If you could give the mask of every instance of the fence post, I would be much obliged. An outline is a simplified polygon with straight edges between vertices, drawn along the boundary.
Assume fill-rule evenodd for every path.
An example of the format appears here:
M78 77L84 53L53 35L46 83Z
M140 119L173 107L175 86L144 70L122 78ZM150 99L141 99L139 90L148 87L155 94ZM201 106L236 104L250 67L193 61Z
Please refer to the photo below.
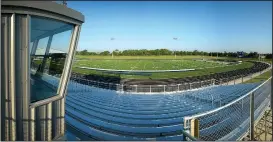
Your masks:
M253 141L254 139L254 93L251 93L250 96L250 140Z
M210 94L211 95L212 103L212 107L214 102L213 95Z
M191 120L190 134L194 137L199 138L199 120L194 118L194 119Z
M214 86L215 84L215 79L212 79L212 82Z

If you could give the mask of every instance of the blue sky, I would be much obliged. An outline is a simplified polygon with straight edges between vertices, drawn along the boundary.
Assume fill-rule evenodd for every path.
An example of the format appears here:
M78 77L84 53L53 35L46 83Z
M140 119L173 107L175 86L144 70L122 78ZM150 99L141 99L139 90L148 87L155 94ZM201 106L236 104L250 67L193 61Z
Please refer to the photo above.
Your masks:
M122 1L118 2L94 1L68 1L68 7L79 11L85 15L85 22L82 27L80 38L78 46L78 50L98 51L109 50L111 51L117 49L121 50L130 49L149 49L166 48L172 50L185 50L189 51L197 50L210 52L213 51L247 51L245 52L255 51L263 53L272 53L272 2L258 2L250 1L238 2L234 1L220 2L197 1L189 2L184 1L166 2L158 1L144 2ZM175 36L179 40L173 40ZM109 40L114 37L116 40Z

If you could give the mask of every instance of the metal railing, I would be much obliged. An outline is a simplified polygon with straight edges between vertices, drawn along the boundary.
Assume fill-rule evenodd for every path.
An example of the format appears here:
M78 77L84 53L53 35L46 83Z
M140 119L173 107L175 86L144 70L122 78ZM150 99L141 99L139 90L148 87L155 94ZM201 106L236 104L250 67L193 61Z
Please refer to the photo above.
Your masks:
M270 70L272 67L270 64L270 67L262 71L255 73L246 75L228 76L225 78L222 77L218 79L214 79L216 78L201 81L185 82L178 83L174 84L171 83L167 85L136 85L138 84L132 85L124 84L99 81L91 80L87 79L77 76L71 76L71 80L83 84L91 86L98 87L104 89L115 90L122 93L140 93L144 94L159 93L165 93L178 92L188 90L196 89L210 86L219 85L233 85L237 84L242 83L255 77Z
M193 136L186 132L187 131L182 130L183 137L183 141L201 141L199 139Z
M268 106L270 102L271 88L271 77L254 89L249 92L245 95L225 105L213 110L203 113L191 116L184 117L184 124L185 130L190 130L192 129L190 124L191 120L196 119L200 121L199 125L200 139L205 141L226 140L230 140L234 141L238 139L250 129L250 126L255 123L253 121L257 119L262 113L264 109Z
M96 81L85 79L78 77L71 77L70 80L78 83L86 85L100 88L105 89L111 90L115 90L119 92L126 93L144 93L163 93L178 92L188 90L196 89L205 87L212 86L214 85L215 79L212 79L203 81L199 81L188 83L175 84L165 85L128 85L124 84L112 83Z

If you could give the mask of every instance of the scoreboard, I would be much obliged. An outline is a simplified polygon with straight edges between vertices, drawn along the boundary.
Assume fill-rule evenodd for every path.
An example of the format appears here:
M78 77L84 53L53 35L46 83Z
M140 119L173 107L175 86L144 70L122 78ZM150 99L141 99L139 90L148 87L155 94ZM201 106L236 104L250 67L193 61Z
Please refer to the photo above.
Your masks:
M244 57L244 52L243 51L239 51L238 50L237 55L239 58Z

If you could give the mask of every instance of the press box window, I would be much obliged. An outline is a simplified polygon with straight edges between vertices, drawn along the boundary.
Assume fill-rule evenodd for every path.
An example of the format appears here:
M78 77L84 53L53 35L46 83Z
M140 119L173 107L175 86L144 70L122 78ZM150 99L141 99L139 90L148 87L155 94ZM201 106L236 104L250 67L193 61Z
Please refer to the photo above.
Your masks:
M31 91L31 103L35 102L52 97L57 95L57 90L59 86L59 81L61 76L63 72L64 66L70 45L71 37L73 32L74 26L70 24L55 20L43 17L31 16L30 25L30 68L31 86L30 84Z

